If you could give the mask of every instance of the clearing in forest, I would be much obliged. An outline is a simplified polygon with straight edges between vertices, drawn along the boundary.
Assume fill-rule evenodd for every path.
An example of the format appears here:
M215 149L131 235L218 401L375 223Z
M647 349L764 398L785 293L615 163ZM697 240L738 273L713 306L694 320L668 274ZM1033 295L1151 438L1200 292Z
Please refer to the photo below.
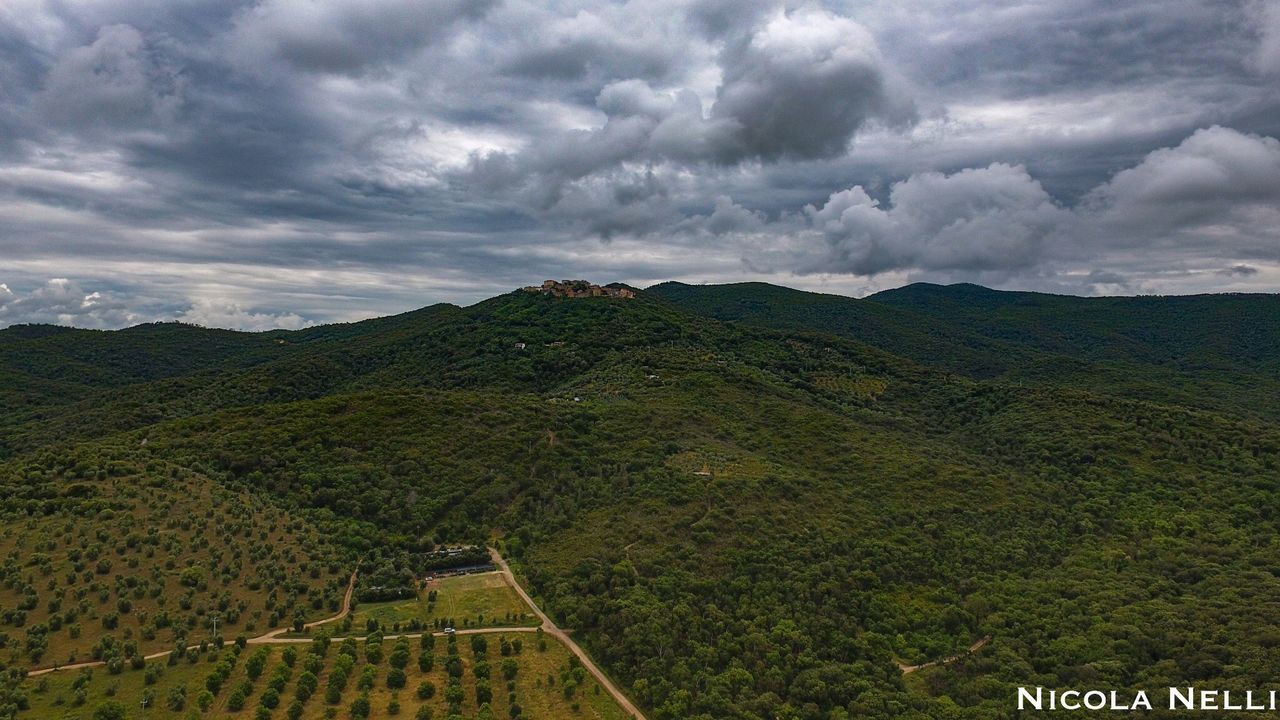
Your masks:
M408 631L421 627L436 629L451 626L461 629L483 627L537 626L539 622L531 610L506 583L498 571L438 578L426 582L414 599L358 604L353 614L352 627L357 631L367 630L369 620L375 620L385 632Z

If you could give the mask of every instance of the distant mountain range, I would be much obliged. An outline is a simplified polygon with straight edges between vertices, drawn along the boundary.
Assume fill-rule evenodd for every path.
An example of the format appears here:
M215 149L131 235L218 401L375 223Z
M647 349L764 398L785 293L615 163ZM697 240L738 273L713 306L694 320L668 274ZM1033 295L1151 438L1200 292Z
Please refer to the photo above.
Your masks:
M810 293L760 283L696 286L664 282L647 290L690 310L715 318L790 330L813 330L858 340L920 363L973 377L1062 384L1135 397L1277 417L1280 370L1280 296L1256 294L1087 298L1027 292L998 291L971 284L941 285L918 283L857 299L841 296Z

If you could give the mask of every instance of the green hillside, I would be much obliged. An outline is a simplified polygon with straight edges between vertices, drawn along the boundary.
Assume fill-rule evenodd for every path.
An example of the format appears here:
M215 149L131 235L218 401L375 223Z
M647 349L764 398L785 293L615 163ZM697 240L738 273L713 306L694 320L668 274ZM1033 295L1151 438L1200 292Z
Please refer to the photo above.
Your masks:
M992 290L974 285L943 286L920 283L858 299L798 291L760 283L708 286L665 283L647 290L694 312L721 319L790 330L812 330L860 340L920 363L975 378L1074 387L1102 393L1280 420L1280 300L1270 295L1214 295L1179 297L1118 297L1090 298Z
M1174 368L1183 371L1254 369L1274 373L1280 372L1280 300L1277 296L1236 294L1162 297L1157 296L1085 298L1025 292L1004 292L966 284L943 286L919 283L869 296L872 302L912 311L987 336L1050 352L1099 360L1123 360Z
M961 287L855 300L758 285L696 287L664 283L631 300L511 293L469 307L439 306L362 323L262 334L208 332L210 347L194 351L204 330L175 326L92 334L19 327L0 331L0 372L43 380L0 419L1 470L24 503L4 506L16 521L31 523L48 514L44 498L71 496L109 457L142 486L193 497L185 481L251 500L258 514L322 536L333 558L375 562L444 545L485 542L499 545L524 576L534 596L654 719L1013 718L1017 685L1270 689L1280 665L1280 567L1274 506L1280 486L1280 424L1233 383L1274 383L1269 296L1194 299L1204 317L1253 317L1253 329L1179 329L1180 298L1074 308L1079 299L1008 298ZM16 595L0 595L0 619L20 602L31 564L21 552L13 558ZM906 675L900 669L957 654L987 636L991 641L970 657ZM136 526L163 526L171 512L143 505ZM30 627L0 627L11 649L31 643ZM327 567L308 597L331 598L338 586ZM114 359L83 379L75 369L105 354ZM112 497L132 485L99 481L96 492ZM175 560L198 562L211 551L197 545ZM34 686L15 677L11 691L34 698ZM1238 352L1214 338L1247 336ZM1142 316L1166 317L1144 335ZM980 294L974 310L954 293ZM547 717L579 717L560 706ZM15 650L10 665L31 664Z

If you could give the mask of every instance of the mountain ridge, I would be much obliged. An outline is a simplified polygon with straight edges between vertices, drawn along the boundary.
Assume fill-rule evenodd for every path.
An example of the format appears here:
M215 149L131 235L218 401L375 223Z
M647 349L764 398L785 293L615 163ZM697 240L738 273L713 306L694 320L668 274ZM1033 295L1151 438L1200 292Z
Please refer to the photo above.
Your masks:
M1071 318L1052 300L1049 314L978 316L758 285L664 286L641 290L634 299L565 298L515 291L465 307L442 305L358 323L262 333L165 328L0 342L0 394L0 492L24 500L5 520L47 516L50 528L77 522L74 499L87 492L111 502L186 473L271 508L348 559L394 565L402 555L444 544L497 542L544 605L655 720L1016 717L1008 701L1016 685L1068 686L1085 678L1124 690L1152 683L1242 687L1257 672L1279 670L1280 569L1271 542L1280 529L1266 509L1280 494L1280 421L1251 407L1272 380L1268 363L1226 355L1226 376L1216 379L1141 354L1159 348L1210 353L1201 331L1136 340L1119 333L1133 317ZM17 666L49 625L13 626L0 660ZM1097 336L1110 345L1055 355L1042 333ZM0 587L0 607L46 602L36 585ZM955 655L988 635L993 640L973 656L903 676L899 668ZM350 566L331 565L321 604ZM1272 329L1264 324L1255 343L1265 349ZM41 561L18 553L15 568ZM1100 362L1097 351L1130 355Z

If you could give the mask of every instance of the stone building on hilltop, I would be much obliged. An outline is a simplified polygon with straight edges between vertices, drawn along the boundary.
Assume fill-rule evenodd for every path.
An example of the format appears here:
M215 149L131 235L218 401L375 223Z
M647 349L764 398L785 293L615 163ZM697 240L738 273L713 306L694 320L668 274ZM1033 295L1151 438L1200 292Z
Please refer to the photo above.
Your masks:
M617 288L592 284L584 280L567 280L563 281L547 280L540 286L529 286L522 289L528 292L542 293L558 297L576 298L593 297L606 297L628 299L635 297L634 291L626 288Z

